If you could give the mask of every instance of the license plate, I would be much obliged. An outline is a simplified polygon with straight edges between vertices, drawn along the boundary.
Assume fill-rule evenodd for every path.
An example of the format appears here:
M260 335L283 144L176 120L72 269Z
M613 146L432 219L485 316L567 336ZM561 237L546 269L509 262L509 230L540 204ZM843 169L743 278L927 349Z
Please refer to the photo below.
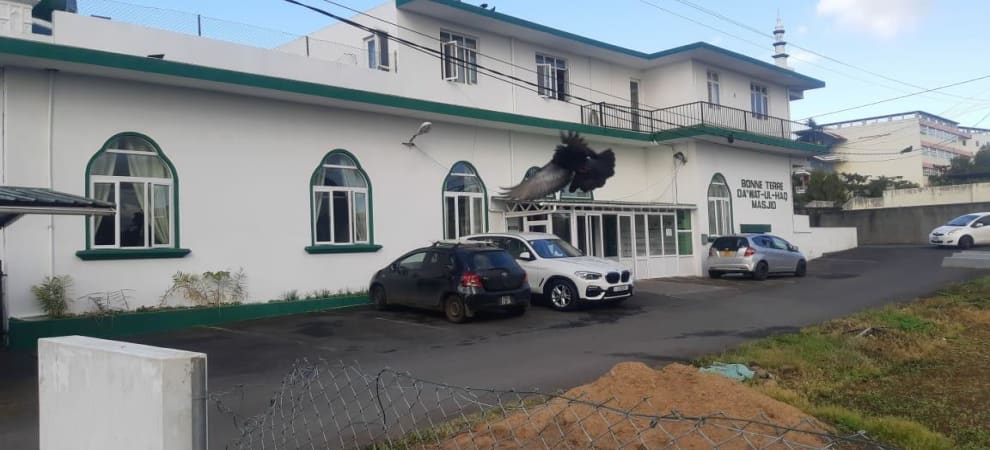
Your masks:
M621 286L617 286L612 290L615 292L624 292L628 291L629 287L628 285L619 285Z
M718 253L722 256L735 256L736 252L734 251L721 251Z
M942 243L942 240L936 239L932 239L931 242L934 243Z
M500 305L510 305L514 302L511 296L502 296L500 299Z

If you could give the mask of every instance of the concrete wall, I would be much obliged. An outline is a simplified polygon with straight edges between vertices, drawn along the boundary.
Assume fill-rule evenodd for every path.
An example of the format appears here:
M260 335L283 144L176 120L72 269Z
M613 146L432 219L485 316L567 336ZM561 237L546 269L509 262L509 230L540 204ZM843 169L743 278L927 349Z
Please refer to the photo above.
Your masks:
M944 224L954 218L968 213L990 210L990 202L947 205L937 205L846 211L823 212L812 218L813 225L823 227L853 227L857 229L859 245L890 244L925 244L929 233L935 228Z
M197 353L76 336L38 340L39 420L40 450L205 450L207 441L206 354Z
M990 202L990 183L973 183L960 185L926 187L926 188L888 190L883 192L883 197L875 198L853 198L842 207L846 210L853 210L883 208L894 208L914 206L958 204L964 204L984 202Z

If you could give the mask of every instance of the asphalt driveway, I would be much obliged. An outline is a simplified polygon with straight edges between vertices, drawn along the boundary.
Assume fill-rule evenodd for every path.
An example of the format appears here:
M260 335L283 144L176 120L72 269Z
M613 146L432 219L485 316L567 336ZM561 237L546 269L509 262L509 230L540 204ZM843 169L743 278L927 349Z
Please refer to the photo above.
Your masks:
M589 382L618 362L634 360L656 365L688 359L739 344L745 340L788 331L867 308L926 295L946 285L988 273L984 271L942 268L941 261L952 253L924 247L870 247L834 254L810 263L808 278L779 277L760 282L740 278L639 280L637 295L620 306L591 308L563 314L538 305L518 319L494 314L463 325L448 324L439 314L405 309L381 312L364 307L125 338L129 341L207 353L210 389L216 393L243 384L244 405L259 409L240 411L244 415L258 414L297 358L338 360L358 364L368 372L387 367L408 371L422 378L478 387L554 390ZM37 448L36 362L32 354L0 354L0 448ZM211 448L221 448L236 435L229 418L212 409L210 421Z

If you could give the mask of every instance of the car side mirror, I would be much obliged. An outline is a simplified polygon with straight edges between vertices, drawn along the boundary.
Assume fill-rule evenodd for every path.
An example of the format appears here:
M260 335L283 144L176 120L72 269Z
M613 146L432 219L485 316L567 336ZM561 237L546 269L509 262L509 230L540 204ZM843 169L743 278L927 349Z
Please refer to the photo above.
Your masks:
M521 252L517 258L517 259L522 260L530 261L533 260L532 255L527 251L523 251L525 252Z
M392 271L398 271L399 267L399 264L397 263L392 263L391 265L390 263L389 269Z
M797 252L798 251L798 247L794 245L789 245L789 250L793 252Z
M972 227L975 228L981 228L985 225L984 224L980 222L975 222Z

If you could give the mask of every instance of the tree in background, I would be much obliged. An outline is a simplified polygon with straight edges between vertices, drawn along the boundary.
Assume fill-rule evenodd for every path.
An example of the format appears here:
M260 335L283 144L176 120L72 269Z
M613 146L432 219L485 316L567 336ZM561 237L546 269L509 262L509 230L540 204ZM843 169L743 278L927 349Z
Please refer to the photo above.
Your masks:
M863 197L881 197L885 190L895 189L916 188L920 187L918 184L904 180L900 176L892 177L882 176L874 178L872 176L853 173L838 173L816 170L811 172L805 194L795 195L796 201L800 206L811 201L824 201L833 202L837 205L844 203L854 196Z
M958 156L952 159L949 166L939 175L932 176L928 179L932 185L947 185L964 184L990 181L990 144L984 144L973 157L965 156Z

